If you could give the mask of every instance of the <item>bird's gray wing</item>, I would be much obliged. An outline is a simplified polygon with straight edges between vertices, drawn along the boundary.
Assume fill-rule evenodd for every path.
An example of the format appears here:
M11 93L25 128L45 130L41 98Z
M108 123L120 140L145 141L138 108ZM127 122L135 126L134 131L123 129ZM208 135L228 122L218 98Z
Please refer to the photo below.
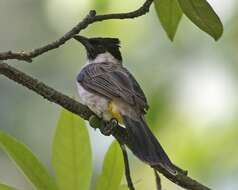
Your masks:
M110 99L120 98L127 103L143 112L148 109L148 106L146 98L142 90L137 82L134 77L130 74L128 70L120 65L115 64L106 62L107 63L97 63L88 65L84 67L78 76L77 80L83 87L89 91L99 94L106 97Z

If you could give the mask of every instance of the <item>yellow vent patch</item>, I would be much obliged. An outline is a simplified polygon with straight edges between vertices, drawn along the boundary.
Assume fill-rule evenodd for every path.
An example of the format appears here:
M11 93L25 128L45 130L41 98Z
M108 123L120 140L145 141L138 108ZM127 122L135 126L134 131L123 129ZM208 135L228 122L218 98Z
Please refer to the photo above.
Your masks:
M121 115L118 111L116 104L112 101L111 100L108 106L108 109L109 111L115 119L117 119L118 122L122 124L123 124L123 120Z

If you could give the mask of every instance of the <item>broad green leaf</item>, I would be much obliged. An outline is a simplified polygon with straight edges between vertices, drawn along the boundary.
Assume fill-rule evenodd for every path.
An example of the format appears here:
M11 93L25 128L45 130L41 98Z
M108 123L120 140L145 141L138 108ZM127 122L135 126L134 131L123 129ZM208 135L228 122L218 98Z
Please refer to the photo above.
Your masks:
M6 134L2 132L0 132L0 146L15 162L18 166L28 178L37 189L42 190L53 190L57 189L53 179L48 173L46 169L42 164L33 154L25 145L19 142L15 139L9 135Z
M17 190L14 188L4 184L0 184L0 190Z
M108 9L110 4L110 0L94 0L92 1L93 5L93 8L94 6L98 13L99 12L106 12Z
M96 190L118 190L120 185L121 180L123 175L124 170L124 166L122 153L119 144L115 141L114 141L109 148L109 149L106 154L103 165L102 173L101 174L98 178L96 184Z
M121 185L118 190L129 190L128 186L126 185Z
M223 32L223 26L221 21L209 3L205 0L178 0L181 8L186 16L195 24L202 30L209 34L210 35L216 40L218 40L221 36Z
M173 41L175 35L180 21L182 16L182 12L177 0L155 0L154 3L156 11L156 12L163 27L171 41Z
M53 143L53 150L52 161L55 172L56 178L60 189L64 190L68 189L77 190L88 190L90 185L90 181L92 173L92 158L91 147L88 132L84 121L77 116L63 109L57 127Z

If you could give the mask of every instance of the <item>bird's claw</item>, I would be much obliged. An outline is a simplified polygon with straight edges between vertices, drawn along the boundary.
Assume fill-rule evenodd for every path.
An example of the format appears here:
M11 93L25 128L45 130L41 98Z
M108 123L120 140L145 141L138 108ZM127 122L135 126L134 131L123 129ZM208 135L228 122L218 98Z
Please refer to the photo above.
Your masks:
M90 115L89 122L90 126L94 128L96 131L96 129L101 127L100 123L101 125L101 121L100 120L97 116L93 115L91 117Z
M101 128L100 126L100 131L103 135L108 136L110 136L112 133L113 128L117 126L118 125L118 121L114 118L113 117L110 121L106 122L104 122L106 121L102 122Z
M109 123L112 127L116 127L118 124L118 120L114 118L112 118L109 122Z
M109 124L111 123L109 122L102 122L102 124L100 128L100 132L104 135L106 136L110 136L112 134L112 130L113 126Z

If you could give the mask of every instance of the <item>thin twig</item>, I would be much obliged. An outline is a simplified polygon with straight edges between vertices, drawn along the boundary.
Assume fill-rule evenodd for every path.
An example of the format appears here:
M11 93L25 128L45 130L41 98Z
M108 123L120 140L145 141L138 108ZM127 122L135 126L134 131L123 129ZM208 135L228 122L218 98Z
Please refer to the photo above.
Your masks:
M96 11L95 10L91 10L87 16L68 32L62 36L62 37L55 41L41 47L28 52L27 51L15 52L9 51L0 53L0 60L4 60L13 59L21 60L29 62L32 62L32 59L49 51L58 48L80 32L82 30L86 28L90 25L96 22L113 19L132 19L144 15L148 12L149 12L150 7L153 2L153 0L146 0L144 4L139 8L137 10L126 13L119 13L100 15L96 15Z
M86 120L89 120L92 127L96 128L100 128L100 119L91 111L85 106L81 104L69 97L59 92L39 81L7 64L0 61L0 74L4 75L8 78L24 86L40 95L51 102L53 102L74 113ZM68 32L63 36L57 40L44 46L35 49L31 51L27 51L15 52L9 51L0 53L0 60L16 59L31 62L33 58L43 54L51 50L58 48L91 24L97 22L112 19L130 19L142 16L148 12L154 0L146 0L144 4L139 8L137 10L126 13L121 13L101 15L96 15L96 11L92 10L87 16ZM173 175L159 165L157 166L152 166L153 168L161 173L170 180L178 185L187 189L194 190L209 190L209 188L192 179L186 175L182 172L177 175ZM131 146L126 129L118 125L117 127L113 128L112 134L121 144L125 144L130 148ZM127 175L128 186L134 188L130 176L129 164L128 162L127 154L124 156ZM92 117L94 118L94 122L90 122Z
M154 172L156 181L156 189L158 190L162 190L161 179L159 175L155 169L154 168Z
M133 183L131 178L130 169L129 163L128 156L125 145L121 144L120 145L123 155L125 167L125 174L127 182L128 188L131 190L135 190Z
M63 107L71 112L76 114L88 121L92 116L96 117L87 107L81 104L69 97L59 92L39 81L9 65L0 61L0 73L10 79L24 86L40 95L51 102L53 102ZM209 190L211 189L194 180L183 173L178 173L177 175L173 175L159 165L157 166L151 166L155 169L161 173L167 178L176 184L187 189L192 190ZM118 141L126 145L130 148L131 147L130 143L130 139L128 139L127 131L123 127L119 126L113 128L112 134ZM99 123L100 121L98 118L98 122L94 122L94 128L98 128L100 127Z

